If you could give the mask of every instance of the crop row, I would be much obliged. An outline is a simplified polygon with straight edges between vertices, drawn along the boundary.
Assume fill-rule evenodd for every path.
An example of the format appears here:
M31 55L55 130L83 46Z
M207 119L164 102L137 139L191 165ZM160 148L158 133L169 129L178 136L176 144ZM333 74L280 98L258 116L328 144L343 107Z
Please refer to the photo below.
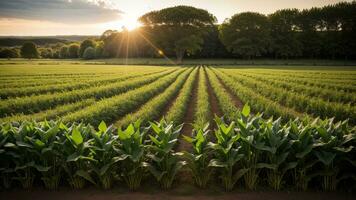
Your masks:
M267 72L261 72L251 71L248 73L252 74L259 75L273 79L285 81L289 82L293 82L305 85L313 86L323 88L332 89L338 91L343 91L348 92L346 91L352 92L356 91L356 87L353 83L354 81L349 82L351 83L338 83L334 81L336 80L329 80L322 78L317 79L298 77L296 78L291 75L293 74L283 74Z
M2 89L0 92L0 98L5 99L12 97L18 97L32 95L36 95L46 93L50 93L70 91L80 89L87 88L95 86L100 86L106 84L115 83L121 81L128 80L128 79L141 77L147 75L158 73L164 70L158 71L148 70L143 72L134 72L134 71L124 74L119 75L116 77L107 78L107 77L99 79L97 78L86 81L83 80L78 82L76 81L71 83L67 83L52 85L43 85L32 87L34 86L28 87L12 88Z
M205 125L209 120L212 115L211 115L209 99L208 89L207 84L208 84L205 72L204 67L200 67L199 70L198 88L197 95L197 99L194 116L194 126L196 127L203 128Z
M167 88L161 93L150 100L140 107L136 112L130 113L125 116L121 119L116 122L115 125L118 126L127 126L130 122L139 120L140 119L144 121L148 121L154 119L158 119L162 114L164 108L173 100L172 98L177 95L183 86L185 82L189 76L194 76L194 72L191 71L194 69L187 71L176 79L176 81L174 82Z
M131 112L136 108L146 102L150 99L156 95L160 93L172 83L173 83L176 78L187 69L181 69L174 72L150 83L136 89L129 90L128 92L108 98L103 99L88 107L79 111L71 113L62 118L66 121L82 121L94 124L99 124L102 119L106 121L111 123L127 114Z
M177 123L183 123L184 117L187 111L188 107L189 101L192 101L194 83L195 83L197 76L199 72L198 68L196 69L195 69L187 80L178 96L174 102L169 109L165 116L165 119L170 122L170 121L174 121Z
M266 97L287 107L294 108L300 112L305 112L315 116L315 117L319 116L323 118L334 117L338 120L343 120L348 118L352 120L356 118L355 114L356 112L355 107L350 105L323 101L322 99L313 97L306 96L302 94L293 92L282 88L276 87L274 85L265 83L265 82L254 80L250 78L241 76L235 73L229 75L236 81L240 82L243 85L255 91Z
M267 186L277 191L287 188L302 190L313 189L331 191L341 188L354 188L356 183L356 169L355 158L356 130L348 125L346 121L336 123L331 120L318 120L308 123L297 120L282 123L280 119L274 120L265 120L259 115L251 116L247 105L231 120L216 119L216 130L194 129L190 136L181 136L182 125L177 125L173 122L168 123L163 120L147 125L139 120L131 123L123 129L112 126L107 127L102 121L97 128L87 124L68 123L64 124L60 121L0 123L0 180L3 188L10 189L19 185L27 189L33 187L34 182L42 183L47 189L57 189L61 183L76 189L84 188L88 184L107 189L124 183L132 190L138 189L143 181L155 179L162 189L169 189L181 173L188 170L197 187L204 188L212 184L219 185L229 191L239 186L251 190ZM175 151L178 138L186 140L192 146L191 151Z
M296 112L295 110L282 106L278 103L267 98L245 86L231 77L224 73L218 70L212 68L208 68L215 73L221 82L227 86L235 96L239 97L242 101L246 103L248 102L251 106L251 108L254 113L263 112L266 117L279 116L284 120L286 120L298 117L303 117L306 115Z
M318 97L322 98L327 101L330 101L344 103L351 103L356 102L356 95L352 93L349 92L339 91L332 89L324 88L313 86L309 86L302 84L294 83L296 82L289 80L291 79L285 80L279 80L274 77L267 77L262 75L252 74L247 74L239 72L239 74L241 74L244 76L252 78L256 80L265 82L266 83L271 84L274 86L283 88L288 90L291 91L305 94L312 97Z
M45 94L34 96L20 98L10 99L5 100L0 102L0 116L3 117L7 115L18 113L22 113L26 114L36 112L40 112L41 110L51 108L55 106L78 101L90 98L101 99L110 97L133 89L154 81L158 78L162 77L170 73L176 69L165 71L160 73L142 77L134 78L128 81L118 82L101 86L98 86L80 90L75 90L67 92L63 92L51 94Z

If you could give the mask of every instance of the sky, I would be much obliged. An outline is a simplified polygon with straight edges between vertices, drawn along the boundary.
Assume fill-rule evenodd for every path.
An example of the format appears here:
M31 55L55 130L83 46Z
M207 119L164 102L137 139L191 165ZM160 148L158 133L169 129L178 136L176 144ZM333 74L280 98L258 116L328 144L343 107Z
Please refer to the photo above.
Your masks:
M344 1L353 1L351 0L0 0L0 36L35 36L58 35L99 35L106 30L111 29L119 30L124 26L129 29L133 29L139 25L137 18L149 11L180 5L187 5L205 9L217 17L219 23L237 13L248 11L270 14L277 10L285 8L296 8L301 9L315 7L319 7Z

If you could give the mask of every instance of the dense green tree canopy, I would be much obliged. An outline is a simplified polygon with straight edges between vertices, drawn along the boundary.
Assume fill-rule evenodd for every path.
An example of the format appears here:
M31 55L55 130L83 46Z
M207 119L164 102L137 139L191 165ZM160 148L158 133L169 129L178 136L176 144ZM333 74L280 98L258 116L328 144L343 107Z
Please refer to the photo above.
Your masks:
M228 50L236 54L249 58L253 57L260 56L268 51L269 46L270 42L269 33L269 25L268 18L261 14L250 12L244 12L246 13L236 14L230 19L226 21L221 25L220 30L220 36L221 40Z
M39 57L39 53L36 46L33 42L26 42L26 44L25 42L21 48L21 56L24 58L29 58L29 59L33 58L37 58Z
M69 53L68 52L68 47L66 46L62 46L60 50L60 56L59 54L60 58L68 58Z
M207 28L213 26L216 21L216 18L206 10L196 8L188 6L175 6L177 7L172 7L150 12L139 18L140 22L144 25L141 29L146 37L164 51L165 54L171 54L175 53L179 63L187 52L188 53L192 54L199 50L203 42L202 43L203 34L207 32ZM190 42L186 41L190 40Z
M78 58L79 56L79 50L80 48L78 44L72 44L69 46L68 53L68 57L71 58Z
M82 57L83 57L84 52L88 47L92 47L95 48L96 44L93 40L92 40L86 39L88 40L85 40L81 43L79 51L79 56Z
M7 48L0 50L0 58L18 58L19 56L18 52L16 51L18 50Z
M95 57L95 49L93 47L89 47L86 49L85 50L83 54L83 58L86 59L94 59Z

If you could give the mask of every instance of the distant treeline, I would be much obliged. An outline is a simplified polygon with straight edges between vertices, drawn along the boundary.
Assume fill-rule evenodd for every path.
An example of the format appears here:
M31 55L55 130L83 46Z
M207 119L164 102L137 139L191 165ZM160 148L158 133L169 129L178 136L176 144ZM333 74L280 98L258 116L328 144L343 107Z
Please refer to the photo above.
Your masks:
M243 58L247 59L262 58L285 59L305 58L320 59L356 59L356 1L351 2L344 2L319 8L314 8L302 10L294 9L287 9L279 10L269 15L252 12L238 13L217 26L217 18L205 10L187 6L177 6L147 13L138 19L143 25L134 31L122 30L123 31L109 30L105 31L100 38L95 38L91 40L86 40L81 43L58 43L51 45L45 40L41 43L33 42L41 46L38 55L45 58L80 58L147 57L176 57L180 62L184 57L195 58Z

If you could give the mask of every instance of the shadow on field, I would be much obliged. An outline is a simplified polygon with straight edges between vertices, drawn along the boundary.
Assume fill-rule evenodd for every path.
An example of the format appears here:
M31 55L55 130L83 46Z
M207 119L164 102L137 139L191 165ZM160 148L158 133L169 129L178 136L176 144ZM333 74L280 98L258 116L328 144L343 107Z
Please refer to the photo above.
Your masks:
M230 200L298 200L349 200L353 199L355 193L327 192L291 192L285 191L281 192L267 191L254 192L246 191L241 191L223 192L221 188L213 187L204 190L195 188L195 187L189 184L181 185L167 191L161 190L156 186L147 184L138 191L134 192L131 192L124 188L114 188L110 190L102 190L92 187L80 190L72 190L68 188L61 188L57 191L50 191L38 188L28 191L19 189L15 189L10 191L4 191L0 192L0 200L7 200L63 200L118 200L122 199L127 200L133 200L142 199L146 200L161 199L167 199L178 200L182 199L195 200L211 200L215 199Z

